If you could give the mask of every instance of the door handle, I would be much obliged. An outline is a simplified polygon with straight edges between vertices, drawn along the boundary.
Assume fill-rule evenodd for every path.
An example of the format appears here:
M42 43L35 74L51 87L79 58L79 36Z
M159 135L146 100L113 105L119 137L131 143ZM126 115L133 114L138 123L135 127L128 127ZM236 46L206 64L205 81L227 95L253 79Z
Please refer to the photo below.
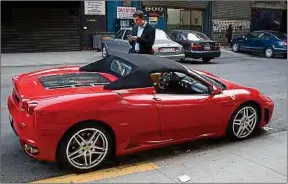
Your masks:
M155 98L152 98L156 101L163 101L159 98L153 97Z

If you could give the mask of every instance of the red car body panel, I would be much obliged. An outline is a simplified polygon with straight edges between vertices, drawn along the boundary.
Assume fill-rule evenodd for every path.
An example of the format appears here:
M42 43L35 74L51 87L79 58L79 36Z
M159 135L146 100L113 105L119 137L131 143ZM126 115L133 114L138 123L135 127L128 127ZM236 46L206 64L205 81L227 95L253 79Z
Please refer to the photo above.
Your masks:
M266 125L270 120L272 116L274 105L270 99L262 95L256 90L241 86L237 84L220 78L207 72L197 71L201 73L223 82L228 88L221 93L213 96L195 95L191 96L187 95L180 96L172 95L156 94L153 87L123 90L107 90L102 87L104 86L68 88L48 90L41 85L38 78L42 76L51 75L73 73L81 73L78 67L63 67L58 68L42 70L20 75L13 79L14 86L13 91L9 97L7 103L10 114L13 119L13 126L19 136L22 146L26 143L32 146L37 147L40 151L37 156L29 155L40 160L55 161L57 148L59 142L65 133L74 125L80 122L94 120L105 123L113 130L116 141L116 154L117 156L158 147L166 145L204 137L217 136L221 136L226 134L226 129L229 119L236 108L244 102L252 100L258 103L262 110L260 126ZM25 99L37 102L37 107L32 110L32 113L22 109ZM104 73L99 73L111 81L117 80L117 77Z

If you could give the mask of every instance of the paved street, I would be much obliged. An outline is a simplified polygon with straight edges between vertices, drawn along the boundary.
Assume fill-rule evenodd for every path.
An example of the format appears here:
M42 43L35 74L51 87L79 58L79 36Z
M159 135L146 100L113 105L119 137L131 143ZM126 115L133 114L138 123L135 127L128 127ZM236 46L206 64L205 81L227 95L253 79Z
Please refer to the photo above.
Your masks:
M245 182L253 182L272 181L267 178L268 175L275 179L273 182L281 182L286 181L287 173L283 168L287 168L287 160L285 161L287 153L279 152L267 152L269 157L261 168L253 167L252 162L260 164L267 157L261 155L265 149L266 144L269 149L284 151L283 140L288 138L282 134L276 138L268 134L272 134L287 131L287 60L282 58L270 59L242 54L233 53L226 49L220 58L211 61L211 64L204 64L199 60L191 60L184 63L190 68L195 68L208 71L227 79L237 82L241 84L257 88L274 100L275 104L275 110L270 127L273 129L257 138L240 143L230 143L225 140L213 140L174 146L158 150L154 150L121 158L117 164L112 163L109 167L113 167L120 164L124 164L139 163L143 161L151 163L155 169L151 170L145 166L146 171L136 174L107 180L107 182L178 182L178 175L182 174L186 174L192 177L191 182L234 182L243 180ZM17 138L12 131L8 119L8 112L6 106L6 101L8 96L11 91L11 77L16 74L44 68L49 68L58 65L71 64L73 65L86 63L100 57L100 53L94 52L67 52L69 53L21 54L3 54L1 57L1 167L1 183L8 182L29 182L57 176L67 175L68 173L59 169L56 164L45 163L34 160L25 155L21 149ZM208 165L202 164L202 161L212 161L214 157L218 159L219 167L216 167L217 161ZM250 150L246 157L253 157L253 159L245 159L241 158L245 154L246 142ZM193 172L198 169L207 171L207 175L197 173L193 179ZM243 168L243 175L238 175L239 170L232 170L237 167ZM259 147L255 147L257 140L263 143ZM191 157L193 158L188 165L184 166ZM179 154L187 151L192 150L189 154ZM236 149L242 154L235 156ZM277 160L273 165L271 157ZM253 175L250 174L257 169L260 169ZM231 164L233 161L241 164ZM247 170L250 166L255 169ZM216 169L211 171L210 166ZM160 168L156 172L155 167ZM215 173L221 174L218 177ZM248 177L243 179L241 176ZM199 157L198 160L193 157ZM161 172L166 174L158 174ZM169 177L166 176L167 172Z

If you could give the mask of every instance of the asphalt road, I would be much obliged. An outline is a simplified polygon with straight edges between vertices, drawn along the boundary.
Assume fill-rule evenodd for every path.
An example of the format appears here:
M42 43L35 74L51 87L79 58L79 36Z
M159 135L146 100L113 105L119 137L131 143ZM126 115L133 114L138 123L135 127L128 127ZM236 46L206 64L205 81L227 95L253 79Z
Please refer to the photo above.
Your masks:
M269 133L274 133L287 130L287 60L281 58L273 59L267 59L265 58L232 53L228 52L223 53L223 57L213 60L211 64L203 64L202 62L195 60L190 60L185 63L189 68L193 68L205 70L227 79L237 82L241 84L257 88L274 100L275 104L275 110L270 127L272 128ZM63 175L68 173L59 169L56 164L41 162L32 159L25 155L21 149L17 138L12 131L8 119L8 113L6 104L6 100L11 90L11 78L13 75L38 69L52 67L50 66L24 66L20 67L1 67L1 154L1 183L29 182L46 178ZM166 149L161 149L157 151L151 151L122 158L120 158L119 162L124 163L132 163L142 159L145 157L145 160L161 158L165 157L167 158L171 157L170 152L184 149L182 145L169 147L169 151ZM202 146L208 147L217 144L225 144L221 140L218 142L205 142ZM112 167L116 163L111 163Z

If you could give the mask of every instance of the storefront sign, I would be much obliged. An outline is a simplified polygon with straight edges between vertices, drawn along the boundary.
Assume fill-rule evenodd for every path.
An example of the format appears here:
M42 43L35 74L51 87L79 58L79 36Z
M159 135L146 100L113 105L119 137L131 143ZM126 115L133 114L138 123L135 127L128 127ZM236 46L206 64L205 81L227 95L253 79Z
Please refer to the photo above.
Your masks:
M105 15L105 1L84 1L85 16L86 15Z
M120 19L133 19L133 15L136 11L136 7L117 7L117 18Z
M164 16L165 14L165 8L161 6L145 6L143 9L144 14L145 14L150 17L157 17Z
M255 8L260 8L275 9L286 9L287 7L287 1L252 1L252 7Z

